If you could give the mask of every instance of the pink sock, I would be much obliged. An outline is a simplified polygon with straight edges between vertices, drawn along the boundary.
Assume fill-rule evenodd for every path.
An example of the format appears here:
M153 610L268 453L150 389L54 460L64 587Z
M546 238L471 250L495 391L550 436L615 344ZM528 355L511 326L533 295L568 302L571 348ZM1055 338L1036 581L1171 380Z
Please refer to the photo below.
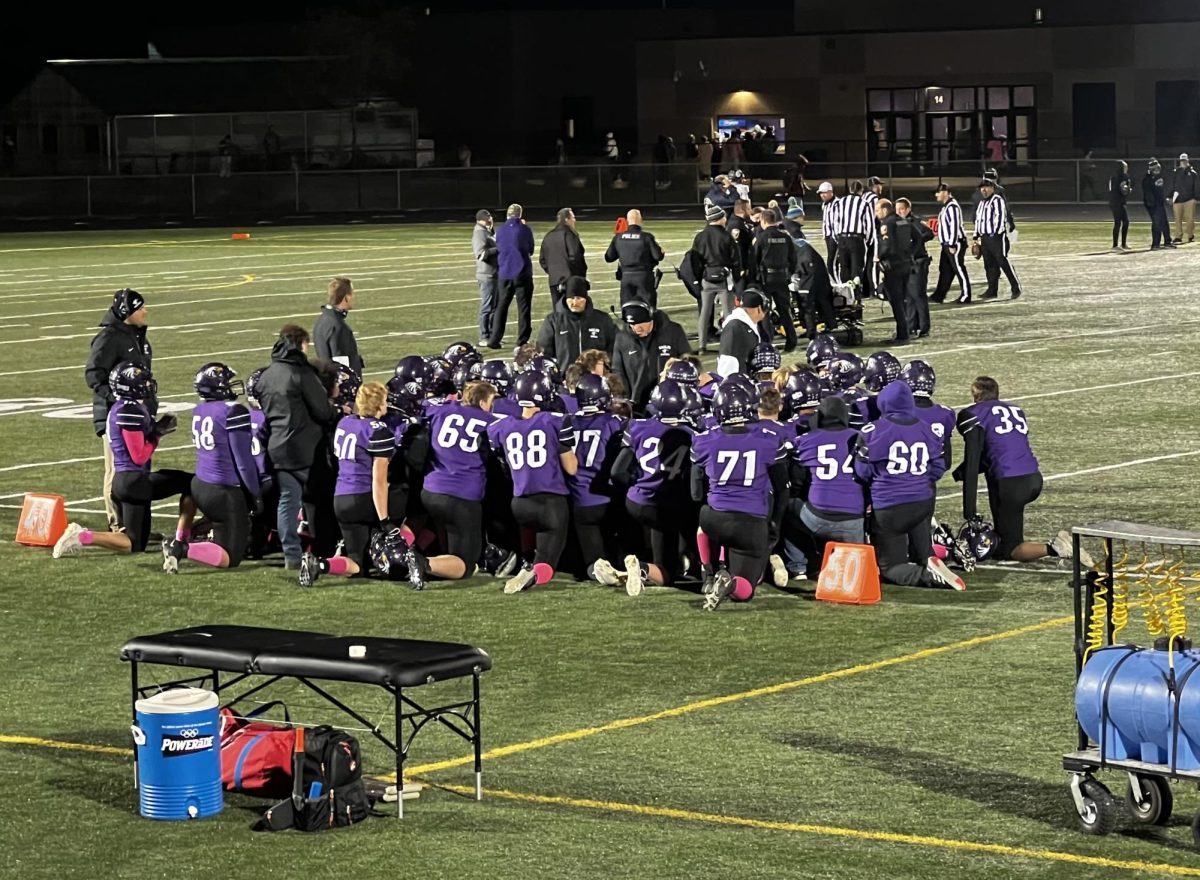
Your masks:
M332 557L327 560L330 575L335 575L344 576L347 572L347 564L349 560L345 557Z
M177 529L175 535L177 541L186 543L190 541L191 535L190 529Z
M196 562L213 567L228 567L229 561L226 551L216 543L208 542L188 544L187 558Z
M79 533L78 537L80 544L85 546L93 544L93 531L85 529Z
M734 589L732 595L733 600L741 602L748 601L754 596L754 587L748 580L739 576L734 578Z
M719 558L721 562L725 562L726 556L725 548L722 546L719 552Z
M538 563L533 566L533 571L537 585L542 585L550 581L554 574L554 569L549 565L545 563Z
M697 530L696 540L701 564L705 566L711 565L712 561L712 552L710 538L701 530Z
M410 527L406 526L401 526L399 530L403 539L411 548L416 542L416 538Z
M943 545L935 543L936 544L932 544L935 558L942 560L946 559L948 555L948 548Z
M424 551L435 541L437 536L434 532L424 528L416 539L418 549Z

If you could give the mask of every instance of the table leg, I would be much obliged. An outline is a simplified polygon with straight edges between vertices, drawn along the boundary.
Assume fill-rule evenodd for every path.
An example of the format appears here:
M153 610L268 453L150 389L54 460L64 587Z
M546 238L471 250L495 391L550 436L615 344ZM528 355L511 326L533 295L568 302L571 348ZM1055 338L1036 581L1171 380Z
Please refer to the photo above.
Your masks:
M481 710L480 672L477 668L473 674L473 689L474 711L473 737L476 801L482 800L482 785Z
M397 818L402 819L404 812L404 781L403 768L405 757L405 747L402 711L402 689L397 687L395 695L395 729L396 765Z

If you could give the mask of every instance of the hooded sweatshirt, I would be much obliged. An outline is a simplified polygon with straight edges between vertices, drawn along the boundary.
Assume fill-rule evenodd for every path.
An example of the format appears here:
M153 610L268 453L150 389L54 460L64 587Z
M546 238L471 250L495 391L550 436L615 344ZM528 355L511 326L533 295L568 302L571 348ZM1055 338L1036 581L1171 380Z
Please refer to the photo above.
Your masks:
M566 296L562 298L544 321L537 340L538 347L546 356L555 358L560 371L565 372L568 366L576 360L584 350L600 349L612 356L616 333L615 324L609 316L595 309L589 295L585 309L582 313L574 313L567 306Z
M354 334L346 321L347 311L331 305L325 305L316 321L312 335L313 341L318 357L340 363L362 376L365 360L360 356Z
M270 364L260 378L258 389L262 410L266 417L268 428L268 457L277 470L293 471L306 469L312 465L326 426L332 427L340 416L332 404L315 370L302 350L285 337L280 337L273 347Z
M716 371L723 376L729 376L738 372L753 376L752 357L760 341L758 326L746 313L744 309L739 307L733 310L723 323L720 341L719 356Z
M858 431L849 427L849 409L845 401L836 397L828 397L821 402L809 432L797 437L795 459L801 467L795 478L801 485L807 487L807 503L814 513L825 519L840 520L860 518L865 514L865 488L856 476L853 460Z
M909 503L933 501L934 486L945 470L942 441L929 426L917 417L912 390L905 382L891 382L877 397L881 418L862 427L855 451L854 467L858 477L869 485L872 504L876 510Z
M93 426L98 437L105 434L109 410L116 401L107 382L112 369L122 362L129 361L151 368L152 349L147 337L147 328L128 324L110 308L99 323L100 330L91 342L91 350L85 369L85 380L93 392ZM142 403L153 417L157 412L157 399L153 395Z

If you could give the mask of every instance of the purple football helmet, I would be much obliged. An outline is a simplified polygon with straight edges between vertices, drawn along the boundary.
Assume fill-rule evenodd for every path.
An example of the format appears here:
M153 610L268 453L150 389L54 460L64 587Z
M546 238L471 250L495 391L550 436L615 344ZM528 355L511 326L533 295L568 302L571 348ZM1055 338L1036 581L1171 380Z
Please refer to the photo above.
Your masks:
M245 389L241 380L236 379L236 372L225 364L218 362L210 362L201 367L195 376L194 385L196 392L203 401L234 401Z
M918 359L910 362L903 367L900 376L913 391L914 396L928 398L932 397L936 383L936 374L932 366L926 362Z
M806 362L815 369L821 370L827 367L830 361L840 350L835 338L828 334L821 333L810 341L806 349Z
M358 391L362 384L362 380L354 370L342 364L336 364L337 372L333 401L336 406L353 406Z
M496 388L498 394L503 397L508 395L513 383L513 373L507 362L503 360L490 360L485 362L480 366L479 379L487 382Z
M455 393L456 389L454 382L454 366L448 361L439 357L426 358L430 373L426 386L427 393L434 397L444 397Z
M961 553L963 566L969 571L974 569L975 563L983 561L989 558L999 544L999 538L992 524L985 521L980 516L975 516L961 527L957 536Z
M408 419L419 419L422 415L419 396L411 394L397 377L393 377L386 382L387 392L387 402L390 411L398 413Z
M670 366L667 370L664 378L678 382L684 385L694 387L698 385L699 379L699 368L694 364L688 361L684 361L680 360Z
M799 416L801 410L808 409L814 409L819 405L822 398L822 390L819 378L812 372L804 370L791 373L782 391L783 406L781 415L786 420L791 420Z
M658 419L669 424L674 424L686 420L689 402L688 396L686 392L687 386L676 381L667 379L659 383L651 394L650 404L653 408Z
M574 396L579 408L579 414L593 414L607 410L612 400L611 390L607 381L604 377L589 373L582 376L576 385Z
M245 395L249 403L256 409L261 409L261 401L259 393L259 385L262 375L266 372L267 367L260 367L253 371L247 378L245 384Z
M856 355L848 352L840 352L830 360L827 370L829 382L835 392L846 391L855 386L862 380L864 369L863 360Z
M482 360L476 348L466 341L459 341L448 345L440 357L456 367L465 359L472 358L476 360Z
M537 407L544 410L550 407L557 394L550 377L540 370L536 369L527 369L517 376L513 384L513 396L518 404L524 407Z
M752 368L756 373L773 372L781 366L782 362L781 354L774 346L767 343L760 343L756 348L751 358Z
M878 393L889 384L899 378L901 370L900 362L895 356L886 351L877 351L869 356L866 361L863 372L863 384L871 392Z
M417 355L411 355L400 359L395 368L394 375L403 387L405 392L417 398L424 398L427 393L427 388L431 375L431 370L425 358Z
M745 424L757 419L758 395L757 390L748 389L743 383L724 380L714 394L712 411L714 416L721 425L732 425Z

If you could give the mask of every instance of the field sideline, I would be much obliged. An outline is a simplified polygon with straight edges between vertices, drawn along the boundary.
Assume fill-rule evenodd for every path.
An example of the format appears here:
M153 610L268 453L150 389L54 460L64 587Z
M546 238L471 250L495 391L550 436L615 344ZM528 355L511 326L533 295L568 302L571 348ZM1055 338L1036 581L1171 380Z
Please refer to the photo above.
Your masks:
M467 225L255 229L247 242L214 229L25 234L0 236L0 373L9 383L0 404L0 560L6 599L0 619L0 660L5 669L0 751L13 759L0 840L17 877L175 876L184 864L190 877L311 871L317 860L363 872L389 859L426 876L551 877L1087 877L1200 876L1188 823L1200 802L1180 786L1172 825L1093 839L1078 833L1059 758L1072 746L1070 597L1065 570L992 566L974 573L964 594L885 588L884 603L846 609L811 602L804 591L763 588L754 602L702 615L695 594L659 588L639 598L562 579L531 593L507 598L490 578L413 593L385 582L302 591L277 566L252 563L235 572L161 575L158 555L62 559L10 543L24 491L62 493L79 522L100 525L100 445L90 428L90 393L81 380L89 342L114 290L128 285L145 293L162 401L186 411L194 399L191 376L206 360L223 359L244 375L264 364L280 324L313 322L330 275L348 274L359 291L351 318L371 377L385 377L402 354L436 352L455 339L475 340L477 298ZM459 741L427 731L409 757L430 786L398 822L378 819L357 830L313 838L250 835L256 803L231 797L221 818L197 824L139 820L128 761L127 674L117 650L132 635L212 621L472 642L491 652L496 668L484 677L485 800L477 804L461 796L472 779ZM1074 524L1114 517L1194 529L1197 467L1193 385L1200 372L1200 304L1191 294L1198 250L1107 255L1107 224L1025 223L1014 256L1026 295L968 307L935 307L933 336L902 351L936 366L940 402L962 407L974 376L989 373L1025 408L1047 485L1026 526L1033 540ZM581 222L598 307L615 305L616 285L602 259L610 224ZM659 303L694 333L692 299L667 276ZM647 223L677 261L699 223ZM180 431L155 456L163 466L192 467L193 452ZM872 300L864 356L890 333L890 317ZM960 521L957 486L947 476L939 488L939 517ZM312 721L313 700L299 690L284 693L296 717ZM387 757L362 734L368 771L386 773ZM548 300L539 276L535 318ZM971 261L972 278L983 288L982 264ZM1136 612L1132 637L1146 638Z

